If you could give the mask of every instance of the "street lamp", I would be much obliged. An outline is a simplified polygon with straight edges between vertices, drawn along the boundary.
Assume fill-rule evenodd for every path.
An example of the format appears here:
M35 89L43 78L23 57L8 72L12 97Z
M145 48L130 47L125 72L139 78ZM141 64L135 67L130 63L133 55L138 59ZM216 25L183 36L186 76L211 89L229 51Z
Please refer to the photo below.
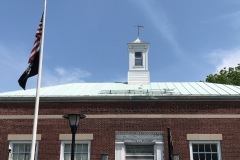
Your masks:
M74 160L74 156L75 140L75 135L77 131L77 128L79 124L80 119L84 119L86 116L83 114L65 114L67 115L63 115L63 119L64 118L69 120L69 124L71 128L72 138L71 153L71 160Z

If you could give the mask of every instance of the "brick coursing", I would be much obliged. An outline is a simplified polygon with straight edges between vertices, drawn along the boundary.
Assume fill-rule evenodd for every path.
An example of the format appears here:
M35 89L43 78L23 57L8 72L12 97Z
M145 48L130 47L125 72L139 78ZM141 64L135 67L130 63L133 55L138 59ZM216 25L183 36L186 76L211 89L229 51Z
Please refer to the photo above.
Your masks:
M155 118L143 119L138 118L136 119L119 119L115 118L111 119L96 119L86 118L81 121L77 133L92 133L94 138L91 142L91 160L99 160L102 153L109 153L109 160L114 160L115 156L115 131L164 131L164 148L165 160L168 160L167 141L167 127L171 128L174 145L174 151L180 154L181 160L190 160L189 145L187 138L187 134L222 134L223 138L221 142L222 158L224 160L240 159L240 119L169 119L153 119ZM240 101L125 101L121 102L41 102L40 105L39 115L62 115L70 113L97 114L240 114ZM38 160L55 160L60 158L60 145L59 134L70 134L71 132L68 123L65 119L40 119L38 122L38 134L42 134L42 138L39 143ZM21 119L23 120L0 119L0 151L1 159L7 159L8 155L8 147L9 143L7 139L8 134L32 134L32 128L33 120ZM34 115L34 102L23 102L19 103L11 102L0 103L0 115Z

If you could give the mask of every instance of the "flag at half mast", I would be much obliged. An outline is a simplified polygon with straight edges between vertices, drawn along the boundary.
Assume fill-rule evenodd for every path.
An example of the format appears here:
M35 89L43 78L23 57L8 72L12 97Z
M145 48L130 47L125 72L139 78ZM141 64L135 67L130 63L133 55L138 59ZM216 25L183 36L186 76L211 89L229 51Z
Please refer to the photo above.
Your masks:
M43 20L43 16L42 16L38 29L35 36L36 38L34 42L34 45L32 49L30 57L28 63L30 64L21 76L18 81L19 85L25 90L27 81L29 77L30 77L34 76L38 74L39 62L40 47L42 36Z

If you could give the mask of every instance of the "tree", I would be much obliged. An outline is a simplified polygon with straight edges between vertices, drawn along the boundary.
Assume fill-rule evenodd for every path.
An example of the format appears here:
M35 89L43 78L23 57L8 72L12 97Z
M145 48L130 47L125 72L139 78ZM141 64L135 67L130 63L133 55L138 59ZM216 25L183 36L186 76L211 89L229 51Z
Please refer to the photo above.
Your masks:
M206 79L206 82L215 83L225 84L236 85L240 86L240 64L238 64L238 66L234 68L230 67L227 70L226 67L223 69L218 73L213 75L213 74L208 75Z

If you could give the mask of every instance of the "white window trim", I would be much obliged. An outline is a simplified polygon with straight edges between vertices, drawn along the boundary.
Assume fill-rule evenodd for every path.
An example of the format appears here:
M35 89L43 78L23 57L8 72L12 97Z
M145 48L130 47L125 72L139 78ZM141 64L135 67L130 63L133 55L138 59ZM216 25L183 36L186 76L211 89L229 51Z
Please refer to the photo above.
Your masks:
M157 142L150 143L146 143L142 142L144 143L134 142L136 143L132 142L130 144L133 145L139 145L137 144L146 145L153 145L154 149L154 156L153 154L154 160L163 160L164 158L163 148L164 144L165 143L161 142L155 141ZM126 160L127 155L126 154L126 145L127 145L130 143L119 142L115 142L115 160Z
M60 160L64 160L64 145L65 143L70 144L73 142L71 141L61 141L60 154ZM91 141L75 141L75 144L88 144L88 160L90 160L90 156L91 146Z
M19 143L27 144L31 144L33 142L31 141L19 141L13 140L15 141L10 141L9 145L9 149L11 149L10 156L11 154L10 158L11 156L10 160L12 160L12 156L13 146L14 143L20 144ZM36 141L36 145L35 156L35 160L39 159L38 158L38 147L39 143L40 142Z
M218 160L222 160L221 153L221 148L220 141L205 141L197 140L195 141L189 141L190 155L190 160L193 160L193 154L192 145L193 143L204 144L217 144L218 159Z

